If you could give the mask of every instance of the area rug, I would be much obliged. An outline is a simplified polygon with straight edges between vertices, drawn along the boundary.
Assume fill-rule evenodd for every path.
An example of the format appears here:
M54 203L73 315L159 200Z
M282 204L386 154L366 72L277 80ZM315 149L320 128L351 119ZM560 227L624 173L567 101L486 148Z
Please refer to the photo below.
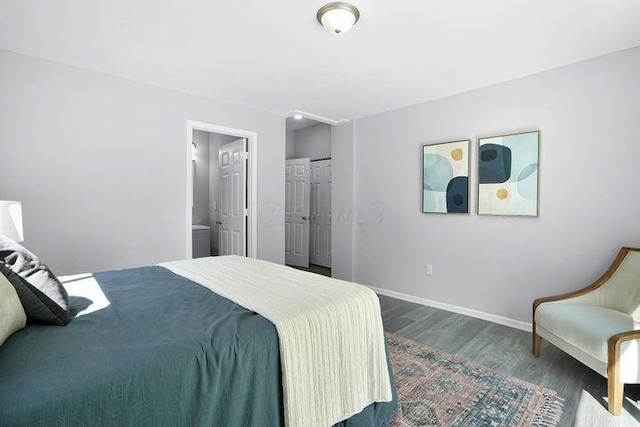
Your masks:
M563 407L563 400L553 391L482 366L465 359L402 338L387 332L386 339L398 393L399 403L396 415L391 423L391 427L452 426L489 426L494 427L555 426L559 423Z

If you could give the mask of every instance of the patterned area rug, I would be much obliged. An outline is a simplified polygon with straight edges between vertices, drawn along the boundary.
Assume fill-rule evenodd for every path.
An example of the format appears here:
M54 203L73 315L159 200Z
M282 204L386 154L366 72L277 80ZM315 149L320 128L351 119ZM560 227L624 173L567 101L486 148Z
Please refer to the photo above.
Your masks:
M386 338L399 398L399 407L395 418L391 423L392 427L448 426L488 426L492 427L553 426L558 425L562 412L563 400L553 391L498 372L453 355L429 348L419 343L407 340L393 334L387 333Z

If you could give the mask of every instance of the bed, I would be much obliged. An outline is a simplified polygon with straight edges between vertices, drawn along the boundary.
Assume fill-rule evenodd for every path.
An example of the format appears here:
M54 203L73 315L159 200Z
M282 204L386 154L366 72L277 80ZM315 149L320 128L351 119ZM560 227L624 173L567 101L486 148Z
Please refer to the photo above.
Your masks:
M199 268L181 269L189 264L174 263L156 266L65 277L60 279L69 295L69 307L72 321L64 327L32 323L10 337L0 348L0 425L21 426L45 426L56 425L79 426L291 426L304 424L287 415L296 401L291 385L284 387L283 368L278 327L263 316L222 296L235 291L226 279L209 279L198 273L208 269L219 277L225 269L246 271L254 268L269 284L281 281L319 283L323 286L339 286L346 283L269 263L237 257L217 257L191 261ZM391 385L391 399L366 404L335 425L355 427L385 426L393 415L398 402L389 365L387 360L384 367ZM313 397L320 406L329 392L319 389ZM343 385L337 383L335 392L338 396ZM307 354L320 354L318 349ZM221 288L213 286L217 280Z

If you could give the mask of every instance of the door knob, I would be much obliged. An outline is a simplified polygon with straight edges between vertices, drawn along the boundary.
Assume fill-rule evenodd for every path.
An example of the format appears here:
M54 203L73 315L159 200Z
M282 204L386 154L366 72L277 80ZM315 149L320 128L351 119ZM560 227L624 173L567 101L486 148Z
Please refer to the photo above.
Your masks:
M216 221L217 226L218 225L221 225L223 223L220 221Z
M304 215L301 219L306 221L307 219L306 215L305 217Z

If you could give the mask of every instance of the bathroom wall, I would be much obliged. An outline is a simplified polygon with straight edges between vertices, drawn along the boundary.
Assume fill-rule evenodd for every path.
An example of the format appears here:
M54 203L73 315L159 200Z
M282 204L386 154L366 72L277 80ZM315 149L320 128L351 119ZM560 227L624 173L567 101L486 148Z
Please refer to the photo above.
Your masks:
M209 133L201 130L194 130L193 135L193 140L196 144L195 161L194 190L194 195L192 215L192 224L210 225L210 184L209 137Z

